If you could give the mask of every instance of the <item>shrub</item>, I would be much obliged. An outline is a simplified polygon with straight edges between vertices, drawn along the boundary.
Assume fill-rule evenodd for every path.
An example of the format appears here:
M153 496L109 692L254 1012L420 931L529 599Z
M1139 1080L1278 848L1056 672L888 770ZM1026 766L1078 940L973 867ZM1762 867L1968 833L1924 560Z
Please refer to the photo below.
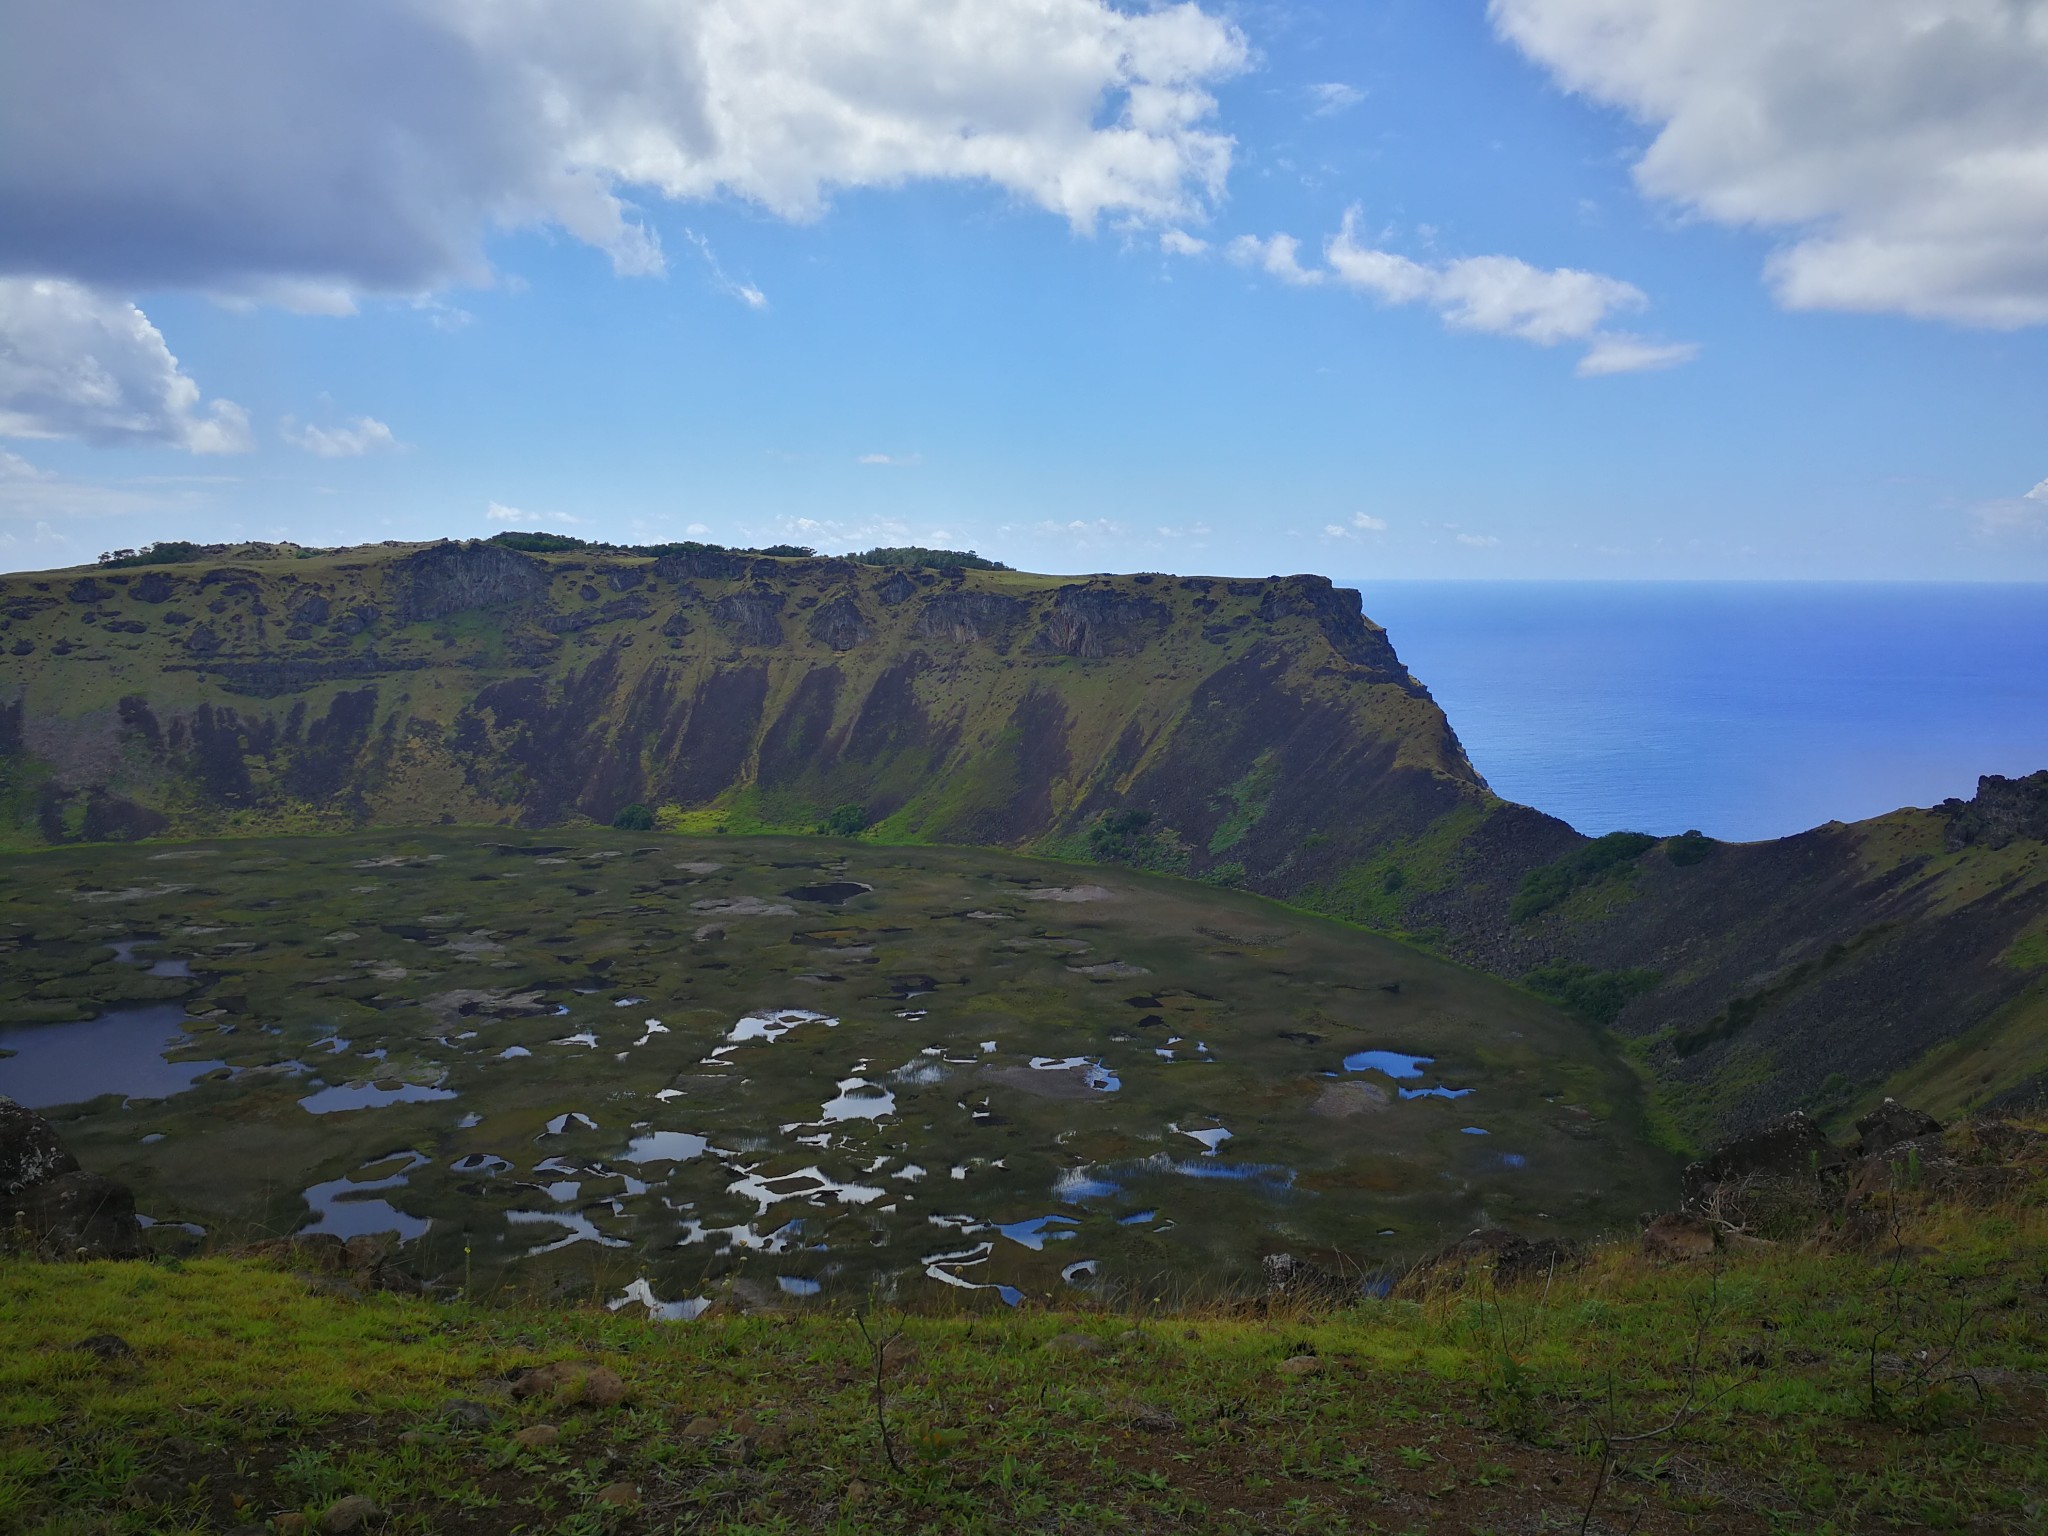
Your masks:
M620 809L612 820L612 826L617 829L640 832L654 830L655 820L652 812L645 804L635 803Z
M226 550L224 545L202 545L188 541L175 540L156 542L138 549L123 549L102 553L96 563L103 568L123 568L191 562L216 555Z
M575 551L591 547L588 541L565 535L538 531L528 532L508 531L493 535L487 542L522 552L533 553L551 553Z
M818 834L846 837L856 837L871 824L865 806L849 803L835 807L814 829Z
M1661 972L1649 969L1603 971L1579 962L1554 962L1529 971L1523 979L1525 986L1602 1026L1610 1026L1631 1000L1655 988L1661 981Z
M1012 570L1008 565L982 557L971 551L959 551L907 546L875 548L851 557L859 563L878 566L902 566L947 569L957 568L1002 571Z
M1661 840L1647 834L1617 831L1598 838L1570 854L1528 873L1509 907L1509 922L1519 924L1563 902L1575 891L1597 881L1626 864L1632 863Z
M1666 845L1667 857L1674 866L1689 867L1704 861L1718 845L1715 839L1709 838L1697 829L1691 829L1669 840Z

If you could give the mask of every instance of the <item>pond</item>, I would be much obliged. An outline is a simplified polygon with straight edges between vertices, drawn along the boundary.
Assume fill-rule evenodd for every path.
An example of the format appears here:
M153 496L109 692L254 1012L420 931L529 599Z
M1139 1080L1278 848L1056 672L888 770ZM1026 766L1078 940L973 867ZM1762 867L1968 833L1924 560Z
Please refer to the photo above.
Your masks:
M219 1060L171 1061L169 1055L192 1044L182 1004L166 1003L114 1009L88 1022L0 1027L0 1054L0 1092L33 1109L82 1102L113 1092L127 1098L162 1098L181 1093L202 1077L223 1067Z

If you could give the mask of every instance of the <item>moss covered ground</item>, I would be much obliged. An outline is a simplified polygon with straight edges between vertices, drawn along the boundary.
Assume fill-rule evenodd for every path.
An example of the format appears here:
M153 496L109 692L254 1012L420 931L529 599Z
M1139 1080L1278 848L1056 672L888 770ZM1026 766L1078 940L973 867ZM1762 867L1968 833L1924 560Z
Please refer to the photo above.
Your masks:
M367 1529L401 1532L679 1531L1786 1532L2041 1531L2048 1516L2048 1222L2039 1134L2005 1128L2022 1153L1991 1187L1958 1192L1912 1163L1868 1204L1860 1242L1838 1222L1687 1263L1656 1263L1625 1242L1506 1290L1480 1270L1439 1273L1412 1296L1336 1307L1025 1306L1013 1312L981 1297L909 1312L857 1306L656 1323L587 1306L356 1296L247 1258L64 1266L0 1259L0 1529L49 1533L316 1529L343 1499L372 1500ZM521 1396L520 1371L574 1361L554 1388Z

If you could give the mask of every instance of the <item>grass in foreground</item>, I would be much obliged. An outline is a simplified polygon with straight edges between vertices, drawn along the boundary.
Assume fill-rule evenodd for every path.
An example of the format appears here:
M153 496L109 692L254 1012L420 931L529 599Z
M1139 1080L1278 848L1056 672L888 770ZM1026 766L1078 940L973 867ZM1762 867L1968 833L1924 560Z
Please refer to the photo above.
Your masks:
M415 1532L1363 1531L1851 1532L2048 1530L2048 1152L2020 1131L2025 1155L1994 1200L1953 1198L1907 1186L1884 1197L1875 1245L1817 1241L1742 1246L1712 1262L1657 1266L1626 1244L1597 1249L1583 1268L1502 1293L1476 1272L1417 1300L1368 1302L1331 1313L849 1315L807 1311L662 1325L587 1310L493 1309L382 1296L350 1300L248 1259L64 1266L0 1260L0 1530L50 1533L361 1529ZM615 1372L625 1400L609 1406L602 1376L521 1397L510 1387L518 1370L557 1361L589 1362ZM103 1332L118 1335L133 1352L77 1347Z

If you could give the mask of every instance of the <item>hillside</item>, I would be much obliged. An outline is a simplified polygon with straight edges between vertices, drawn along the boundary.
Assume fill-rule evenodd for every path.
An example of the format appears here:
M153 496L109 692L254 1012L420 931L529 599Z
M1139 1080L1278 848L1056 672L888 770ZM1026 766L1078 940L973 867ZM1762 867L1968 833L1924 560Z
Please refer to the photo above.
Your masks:
M2048 1472L2043 1135L2022 1123L1961 1126L1914 1155L1872 1164L1786 1241L1735 1231L1680 1255L1629 1239L1515 1277L1498 1261L1452 1257L1411 1277L1396 1298L1341 1304L1278 1293L1227 1307L1163 1308L1141 1294L1119 1304L1009 1312L979 1296L921 1314L829 1311L795 1301L753 1316L722 1302L690 1324L652 1322L641 1309L363 1294L337 1274L286 1272L278 1262L221 1256L151 1265L0 1263L0 1525L34 1531L754 1531L911 1532L1565 1531L1678 1533L2036 1531Z
M0 585L0 827L16 844L449 823L555 827L646 808L655 826L691 833L836 830L884 841L999 846L1130 865L1253 890L1412 940L1541 990L1637 1041L1676 1123L1703 1140L1799 1105L1844 1118L1892 1091L1957 1109L2048 1083L2048 781L1988 781L1977 801L1757 844L1582 838L1558 820L1495 798L1467 760L1450 724L1352 594L1312 575L1245 581L1141 574L1080 579L687 549L656 555L444 543L314 552L258 546L169 565L9 576Z

